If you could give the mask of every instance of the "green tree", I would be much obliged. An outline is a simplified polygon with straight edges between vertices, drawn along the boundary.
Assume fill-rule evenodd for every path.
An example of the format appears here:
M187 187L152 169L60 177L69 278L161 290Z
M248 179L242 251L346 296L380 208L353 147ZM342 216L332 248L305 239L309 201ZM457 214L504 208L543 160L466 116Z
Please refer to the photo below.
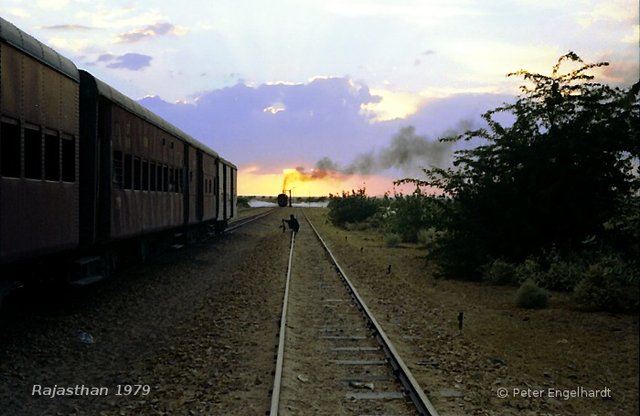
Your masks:
M522 87L523 94L512 104L506 104L482 115L489 127L466 132L451 141L481 140L480 146L455 152L453 168L424 170L428 180L402 180L407 182L440 187L452 201L447 216L446 237L441 243L439 253L446 273L462 277L479 276L479 267L491 258L503 258L518 262L553 245L561 250L579 250L583 242L606 239L606 224L619 210L620 201L636 196L639 188L638 174L640 114L639 82L628 89L616 88L594 82L589 72L608 63L585 64L574 52L561 56L549 76L521 70L508 76L521 76L531 84ZM498 121L508 117L512 123ZM561 71L567 65L571 67L567 72Z
M386 222L388 231L400 235L403 241L414 243L418 241L418 235L421 230L434 229L442 229L443 225L443 215L447 201L446 199L434 196L423 194L419 187L411 195L396 194L390 202L389 214Z
M377 211L380 204L375 198L366 196L366 189L363 188L356 191L352 190L351 193L343 192L341 196L334 195L330 195L330 200L328 206L329 212L328 217L332 224L343 227L346 223L355 223L364 221L374 215Z

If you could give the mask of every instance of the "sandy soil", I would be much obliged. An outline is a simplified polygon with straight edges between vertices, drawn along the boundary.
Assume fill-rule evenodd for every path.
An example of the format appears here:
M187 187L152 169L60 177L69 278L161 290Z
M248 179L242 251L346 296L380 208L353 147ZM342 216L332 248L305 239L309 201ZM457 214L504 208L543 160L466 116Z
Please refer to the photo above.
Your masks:
M77 293L46 290L8 299L0 319L0 415L167 415L182 414L231 415L264 414L268 408L290 235L279 230L280 218L289 217L290 210L284 209L233 234L213 242L167 254L149 266L132 268L89 290ZM325 209L308 209L310 215L441 415L638 415L638 316L576 312L565 295L554 293L548 310L523 311L514 306L515 288L434 279L423 250L413 245L387 249L376 233L337 230L325 222ZM32 393L35 385L46 387L108 387L108 396L59 396L54 398ZM547 392L550 387L569 392L579 388L594 390L610 389L610 398L551 398ZM135 384L149 387L148 394L117 395L117 388ZM464 311L464 328L459 331L457 315ZM508 397L498 398L499 389L504 387ZM83 333L90 334L94 342L88 344ZM314 376L298 369L310 381ZM301 235L311 232L303 225Z
M326 210L308 210L310 217L326 237L354 283L359 289L441 415L638 415L638 316L573 311L568 295L553 292L549 308L544 310L523 310L515 307L515 288L490 286L478 283L438 280L433 278L431 266L424 260L424 250L410 245L393 248L385 247L380 237L372 232L339 230L326 223ZM562 396L580 388L595 392L610 389L610 398L549 397L549 389L559 389ZM458 312L464 312L463 330L458 330ZM506 391L507 398L497 397Z
M264 219L217 241L167 254L149 266L139 266L118 274L112 279L81 293L32 293L10 299L0 320L0 415L172 415L176 414L217 415L263 414L268 407L284 273L288 240L279 230L277 221ZM81 395L52 397L32 393L35 385L46 387L106 387L109 394L100 396ZM135 395L120 395L129 384L145 386ZM93 343L83 343L80 338L83 332L91 335Z

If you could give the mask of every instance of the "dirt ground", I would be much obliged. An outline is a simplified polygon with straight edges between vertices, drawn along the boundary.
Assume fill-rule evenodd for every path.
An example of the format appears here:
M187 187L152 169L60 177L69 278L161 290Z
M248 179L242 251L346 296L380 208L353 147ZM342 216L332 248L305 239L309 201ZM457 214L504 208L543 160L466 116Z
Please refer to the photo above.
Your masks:
M371 232L339 230L326 223L326 209L306 210L321 232L325 235L350 277L388 333L440 415L638 415L639 340L637 315L580 312L572 309L569 296L553 292L549 308L542 310L526 310L515 307L515 288L494 286L477 283L435 279L429 264L424 259L424 250L414 245L386 248L380 236ZM458 314L464 313L463 330L458 330Z
M165 255L150 265L131 268L85 292L59 292L47 290L7 299L0 317L0 415L239 415L262 414L268 409L290 235L279 230L280 218L290 216L286 208L221 239ZM548 309L532 311L514 307L515 288L434 279L423 250L413 245L387 249L379 236L372 232L339 230L326 223L326 209L306 210L334 251L342 265L441 415L638 415L638 316L577 312L566 295L554 293ZM53 397L33 392L36 385L42 388L84 386L110 388L107 396L60 395ZM117 394L118 387L146 386L135 394ZM607 397L562 397L562 394L602 394ZM464 312L464 329L458 330L458 313ZM559 389L555 397L550 397L549 389Z
M234 415L263 414L268 407L286 265L287 236L278 229L279 221L264 219L215 241L169 253L149 265L133 267L90 289L79 293L28 293L9 299L0 318L0 415ZM66 387L108 388L108 394L95 396L84 394L50 396L44 388ZM128 386L143 386L138 390L127 390Z

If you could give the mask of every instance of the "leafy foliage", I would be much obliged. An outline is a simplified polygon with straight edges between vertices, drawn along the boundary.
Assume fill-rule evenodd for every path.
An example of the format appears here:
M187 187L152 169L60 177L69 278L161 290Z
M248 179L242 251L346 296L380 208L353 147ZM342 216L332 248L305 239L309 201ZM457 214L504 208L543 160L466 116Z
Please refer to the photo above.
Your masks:
M386 226L388 230L401 236L402 241L414 243L419 241L418 235L422 230L433 229L441 229L444 222L443 217L447 200L445 199L423 194L419 188L413 194L409 195L396 194L394 198L389 200L388 206L389 206L388 214L386 218Z
M540 288L532 279L527 279L519 288L516 295L516 303L520 308L535 309L546 308L548 304L548 292L544 289Z
M380 204L375 198L366 196L366 189L363 188L356 191L352 190L351 193L343 192L341 196L330 195L330 200L328 206L329 212L328 217L332 224L343 227L348 223L354 223L361 222L373 216L377 211Z
M500 259L496 259L483 268L483 280L484 280L497 285L505 285L514 283L517 279L517 270L515 265Z
M638 238L637 225L629 225L628 220L638 221L638 216L622 209L637 194L640 184L637 166L640 154L640 123L639 82L627 90L616 88L593 82L588 72L608 63L586 64L574 53L570 52L559 59L549 76L521 70L508 76L521 76L531 84L522 87L523 94L512 104L506 104L482 115L489 127L466 132L456 138L445 140L482 142L480 146L455 152L453 168L425 170L427 180L407 180L399 181L440 187L450 199L445 216L446 235L440 240L438 258L445 273L459 277L480 277L480 267L492 258L501 258L510 262L519 263L552 247L565 251L581 251L586 243L615 244L613 237L623 235L631 246L637 248ZM499 121L505 113L514 121L507 126ZM565 65L572 66L567 72L561 72Z
M249 197L238 196L237 199L237 207L240 208L250 208L250 207L249 203L250 199Z
M630 311L638 312L640 291L637 270L633 270L633 266L615 255L608 255L601 258L590 266L586 272L583 279L576 287L574 293L575 300L579 307L586 310Z
M396 247L401 241L401 236L395 233L388 233L384 235L384 241L386 246L389 247Z

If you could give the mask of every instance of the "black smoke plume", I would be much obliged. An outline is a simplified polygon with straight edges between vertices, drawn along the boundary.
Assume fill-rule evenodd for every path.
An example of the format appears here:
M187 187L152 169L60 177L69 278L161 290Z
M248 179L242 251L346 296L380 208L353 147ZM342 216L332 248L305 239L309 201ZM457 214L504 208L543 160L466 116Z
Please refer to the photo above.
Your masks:
M436 167L445 167L449 162L453 152L452 147L454 143L450 141L429 140L426 136L417 135L413 126L403 128L393 136L389 145L376 152L368 152L356 156L353 161L346 166L342 167L327 157L323 158L316 163L315 170L320 172L327 171L338 172L349 175L355 174L368 175L391 169L400 169L404 175L411 175L419 173L421 169ZM469 121L461 121L456 127L445 132L442 137L454 137L466 130L470 130L473 124Z

